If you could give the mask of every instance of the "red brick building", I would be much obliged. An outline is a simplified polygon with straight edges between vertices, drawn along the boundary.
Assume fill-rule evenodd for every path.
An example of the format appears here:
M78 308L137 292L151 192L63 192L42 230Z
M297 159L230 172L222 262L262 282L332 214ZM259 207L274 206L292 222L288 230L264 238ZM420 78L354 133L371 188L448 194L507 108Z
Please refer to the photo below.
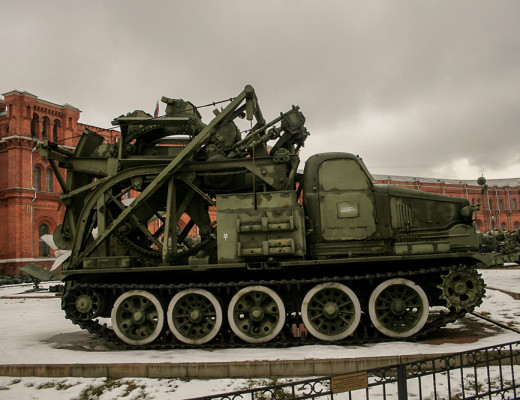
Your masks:
M94 130L113 142L118 132L96 128L79 123L80 110L68 104L60 105L43 100L30 93L15 90L3 94L4 99L0 101L0 214L3 226L0 230L0 275L19 274L17 268L31 262L47 267L52 266L55 252L39 239L43 234L52 233L62 218L63 209L59 212L58 207L61 190L48 161L41 158L36 149L37 142L48 139L69 147L73 150L83 130L87 127Z
M3 94L4 100L0 99L0 214L3 224L0 234L0 275L20 274L18 268L30 262L49 268L54 263L54 252L40 238L43 234L52 233L61 220L63 211L58 210L60 192L60 188L48 161L41 158L35 148L38 141L48 139L69 147L73 149L84 129L89 128L103 135L112 144L119 133L90 126L79 122L80 110L68 104L60 105L43 100L32 94L16 90ZM375 175L375 179L381 183L387 183L452 196L468 198L472 204L480 203L481 207L477 215L476 222L482 232L497 227L509 230L518 229L520 222L520 178L488 180L488 191L483 192L480 186L475 181L441 180L430 178L417 178L398 176L385 176Z

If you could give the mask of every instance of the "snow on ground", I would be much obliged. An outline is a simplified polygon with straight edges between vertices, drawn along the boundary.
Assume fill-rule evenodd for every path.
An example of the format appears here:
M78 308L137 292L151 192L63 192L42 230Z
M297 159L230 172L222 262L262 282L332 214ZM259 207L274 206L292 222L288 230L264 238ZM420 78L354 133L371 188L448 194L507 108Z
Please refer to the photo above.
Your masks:
M50 400L114 400L118 399L139 400L179 400L208 395L256 388L299 380L296 378L274 379L223 379L208 381L201 380L159 379L128 378L109 381L104 378L87 379L83 378L14 378L0 377L0 399L12 400L27 399ZM465 396L477 395L475 382L487 382L488 373L492 391L502 389L501 385L511 385L511 376L508 371L492 365L489 369L483 368L477 370L477 379L473 368L450 371L449 376L449 390L447 373L443 372L436 375L434 383L432 375L423 377L419 386L419 379L410 379L407 385L408 399L416 399L447 398L448 389L454 398L461 398L463 385ZM366 400L365 389L353 392L350 398L348 393L334 394L334 400ZM397 384L385 386L386 398L397 398ZM384 398L382 385L370 390L370 398ZM308 387L296 387L296 394L308 392ZM514 366L514 375L519 376L520 367ZM487 390L487 384L478 390ZM506 395L515 398L512 391ZM501 398L499 393L491 398ZM316 397L325 400L328 396ZM290 389L285 389L285 393L290 393ZM370 383L376 378L369 378Z
M26 400L30 399L45 400L117 400L121 399L130 400L178 400L245 389L273 384L273 380L267 379L235 379L201 380L128 378L115 380L108 380L104 378L40 378L32 377L18 378L8 377L0 377L0 400Z
M520 293L520 269L505 269L487 269L479 270L484 280L488 287L495 288L512 292Z
M253 352L241 349L207 350L173 350L127 351L107 344L83 331L64 318L59 299L51 293L34 292L28 297L20 292L30 289L32 285L0 286L0 312L5 323L0 326L0 364L63 363L111 363L142 362L154 363L167 362L222 362L231 361L345 358L415 354L435 354L468 350L513 341L520 340L520 335L509 330L501 329L495 334L472 343L427 343L393 342L354 346L307 346L284 349L257 349ZM257 381L224 379L207 381L196 380L186 381L178 379L130 379L107 383L106 379L64 378L26 378L0 377L0 399L92 399L115 399L127 393L126 399L180 399L241 389L271 383L265 380ZM488 289L483 304L475 311L490 316L508 325L520 329L520 302L500 291ZM515 269L480 271L489 287L520 293L520 269ZM70 350L75 347L61 348L65 338L69 344L90 342L91 352ZM482 325L483 330L490 329L489 325L470 316L473 320ZM458 322L450 327L455 333L462 324ZM41 287L49 287L47 283Z

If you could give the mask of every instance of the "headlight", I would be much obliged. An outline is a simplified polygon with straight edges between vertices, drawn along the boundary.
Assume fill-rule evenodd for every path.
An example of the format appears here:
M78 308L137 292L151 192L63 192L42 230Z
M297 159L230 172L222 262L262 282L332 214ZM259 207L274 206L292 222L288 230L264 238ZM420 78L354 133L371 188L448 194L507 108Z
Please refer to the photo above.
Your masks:
M461 214L463 218L471 220L473 215L474 209L472 206L466 206L461 209Z

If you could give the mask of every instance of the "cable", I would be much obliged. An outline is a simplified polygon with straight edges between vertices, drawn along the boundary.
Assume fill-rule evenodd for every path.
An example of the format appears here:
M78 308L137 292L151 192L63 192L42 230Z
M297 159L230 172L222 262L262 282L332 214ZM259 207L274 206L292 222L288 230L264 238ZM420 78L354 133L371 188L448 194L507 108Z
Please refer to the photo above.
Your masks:
M234 100L236 98L230 98L228 99L223 100L215 102L214 102L204 105L200 106L196 106L197 109L203 108L211 106L216 106L214 105L220 104L226 102L230 102Z

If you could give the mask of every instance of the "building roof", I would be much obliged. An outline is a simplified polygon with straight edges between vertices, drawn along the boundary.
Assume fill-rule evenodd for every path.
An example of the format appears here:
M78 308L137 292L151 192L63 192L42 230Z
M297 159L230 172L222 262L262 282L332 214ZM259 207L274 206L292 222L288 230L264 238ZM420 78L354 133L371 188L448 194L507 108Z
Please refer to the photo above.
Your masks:
M383 180L388 180L404 182L412 182L440 184L443 183L453 185L462 185L466 184L474 186L479 186L476 179L472 180L454 179L431 178L417 177L393 175L383 175L371 174L375 179L380 181ZM520 177L518 178L489 179L488 178L486 182L488 186L507 187L507 186L512 187L520 186Z
M62 105L45 100L38 98L38 96L26 91L22 91L15 89L8 92L2 94L4 98L4 103L5 101L5 96L13 94L21 96L25 96L32 97L43 103L47 104L51 106L62 108L67 108L72 109L78 112L81 112L81 110L74 106L67 103L66 103Z

